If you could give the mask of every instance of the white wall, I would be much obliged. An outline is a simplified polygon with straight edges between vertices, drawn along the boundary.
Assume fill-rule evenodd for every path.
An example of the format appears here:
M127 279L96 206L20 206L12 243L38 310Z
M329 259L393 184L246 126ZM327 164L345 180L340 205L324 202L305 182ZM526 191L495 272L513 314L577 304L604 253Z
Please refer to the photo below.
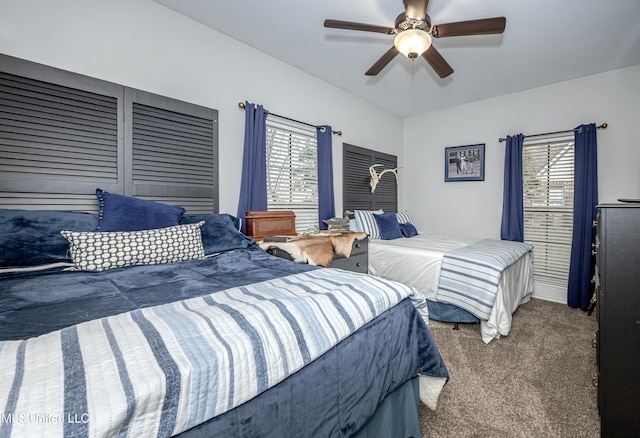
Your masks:
M571 129L583 123L608 123L609 128L598 130L599 202L614 202L619 198L640 198L640 141L635 131L640 120L640 65L617 70L417 116L405 120L404 204L411 212L420 229L430 233L459 234L471 237L492 237L499 238L502 206L503 174L505 143L498 143L499 138L518 133L533 134ZM486 143L485 182L444 182L444 147ZM566 291L536 285L536 296L566 303Z
M150 0L0 0L0 53L17 57L217 109L219 114L220 211L235 214L239 195L244 129L244 111L238 108L238 102L247 100L262 105L272 112L316 124L329 124L336 130L343 130L343 136L333 135L333 144L336 214L342 212L342 142L349 143L397 155L402 164L403 122L401 118L350 94L180 15Z

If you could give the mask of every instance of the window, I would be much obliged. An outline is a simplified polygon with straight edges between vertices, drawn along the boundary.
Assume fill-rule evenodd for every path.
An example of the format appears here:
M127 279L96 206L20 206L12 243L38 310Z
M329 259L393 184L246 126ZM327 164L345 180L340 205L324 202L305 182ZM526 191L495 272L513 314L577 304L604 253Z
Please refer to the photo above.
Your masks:
M542 140L525 141L523 149L524 239L528 243L534 247L535 260L533 266L535 279L560 286L566 286L568 278L571 249L573 212L574 182L574 141L572 136Z
M317 139L315 130L305 129L276 122L268 119L266 128L267 206L269 210L293 210L296 216L296 227L298 232L304 231L311 225L318 225L319 220L318 209Z

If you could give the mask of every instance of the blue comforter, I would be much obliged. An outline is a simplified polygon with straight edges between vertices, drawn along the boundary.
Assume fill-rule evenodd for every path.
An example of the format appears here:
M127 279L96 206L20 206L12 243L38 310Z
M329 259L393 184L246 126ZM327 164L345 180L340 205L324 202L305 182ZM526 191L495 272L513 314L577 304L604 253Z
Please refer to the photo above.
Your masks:
M359 429L384 397L418 373L447 378L448 374L417 307L408 299L414 292L406 286L338 270L323 270L278 259L253 246L245 250L230 251L208 259L175 264L124 268L101 272L57 272L6 274L0 279L0 356L3 386L0 392L0 407L7 421L0 425L0 435L101 436L107 434L168 436L204 423L223 436L346 436ZM34 410L62 418L24 423L19 416ZM44 369L32 358L47 359ZM210 350L218 342L222 350Z
M99 272L61 272L61 267L44 272L0 274L0 340L24 339L93 319L198 296L234 287L311 270L317 267L292 263L269 255L254 245L245 250L233 250L206 259L167 265L136 266Z

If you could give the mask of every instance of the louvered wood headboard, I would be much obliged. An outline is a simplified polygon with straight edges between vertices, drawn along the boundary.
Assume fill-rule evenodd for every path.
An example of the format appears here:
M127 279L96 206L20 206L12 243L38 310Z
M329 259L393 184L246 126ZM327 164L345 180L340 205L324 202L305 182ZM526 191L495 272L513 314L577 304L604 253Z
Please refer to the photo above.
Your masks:
M385 211L397 211L397 184L394 175L384 174L377 186L375 192L371 194L369 166L382 163L383 167L376 168L379 174L383 169L397 168L397 157L392 155L365 148L343 143L343 210L374 210L381 209Z
M183 206L189 214L218 213L218 114L216 110L12 57L0 54L0 182L0 208L43 209L97 211L95 191L98 187L107 191Z

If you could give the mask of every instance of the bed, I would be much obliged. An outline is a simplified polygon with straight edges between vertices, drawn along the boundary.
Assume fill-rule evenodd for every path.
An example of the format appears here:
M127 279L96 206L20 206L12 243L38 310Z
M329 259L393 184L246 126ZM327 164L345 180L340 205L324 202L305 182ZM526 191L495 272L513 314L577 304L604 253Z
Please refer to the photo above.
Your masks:
M533 261L532 247L523 243L485 239L466 238L418 233L408 212L384 214L380 212L356 211L357 229L361 229L370 235L368 269L370 274L383 278L401 282L419 290L427 299L430 318L446 322L463 323L479 322L482 339L486 344L510 332L512 321L512 315L518 306L530 300L533 289L532 265ZM404 226L411 227L410 232L405 232ZM397 232L389 231L397 226Z
M238 230L238 219L227 214L185 215L183 210L97 191L100 213L0 209L0 421L0 436L222 436L226 437L421 436L418 414L419 398L433 408L449 375L429 332L426 302L419 291L404 284L367 275L294 263L268 254ZM122 208L119 217L106 213L113 200L136 203L136 209ZM139 226L138 212L151 205L153 212L145 217L153 223ZM125 230L116 229L125 221L132 220Z

